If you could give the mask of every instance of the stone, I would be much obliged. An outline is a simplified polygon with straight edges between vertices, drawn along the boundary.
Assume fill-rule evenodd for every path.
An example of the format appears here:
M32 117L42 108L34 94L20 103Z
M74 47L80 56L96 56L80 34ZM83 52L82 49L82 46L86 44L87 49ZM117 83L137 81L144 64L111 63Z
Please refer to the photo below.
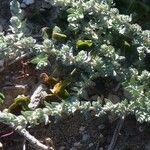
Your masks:
M97 127L101 130L102 130L106 127L104 126L106 125L102 124Z
M59 150L65 150L67 148L65 146L61 146L60 148L59 146Z
M144 132L144 127L143 126L139 126L139 128L138 128L140 132Z
M79 150L75 147L73 147L69 150Z
M99 138L99 143L102 144L105 142L105 138L102 133L101 135L100 133Z
M79 142L75 142L74 145L74 147L79 148L83 145Z
M49 1L45 0L44 2L43 0L42 7L42 8L49 9L53 6L52 5Z
M24 0L21 2L27 5L30 5L34 3L36 1L32 0Z
M83 127L82 125L79 129L79 132L82 133L85 129L84 125Z
M90 139L90 135L88 134L83 134L82 139L82 141L86 142L87 141Z
M90 142L89 147L91 147L95 144L93 143L91 143Z
M21 3L20 6L22 9L26 8L28 6L24 3Z
M103 134L99 134L101 135L98 137L103 138L104 137Z

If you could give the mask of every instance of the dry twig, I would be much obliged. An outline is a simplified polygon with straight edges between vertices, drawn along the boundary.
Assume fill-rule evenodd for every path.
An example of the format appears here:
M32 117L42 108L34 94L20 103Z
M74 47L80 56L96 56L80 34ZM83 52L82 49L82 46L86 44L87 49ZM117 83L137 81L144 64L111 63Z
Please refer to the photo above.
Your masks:
M51 147L49 147L45 145L40 142L33 136L24 128L20 127L18 127L17 126L16 131L21 135L27 140L36 148L39 150L55 150Z
M125 116L124 116L121 118L120 119L115 129L111 142L107 150L113 150L115 146L118 136L123 125L124 124Z

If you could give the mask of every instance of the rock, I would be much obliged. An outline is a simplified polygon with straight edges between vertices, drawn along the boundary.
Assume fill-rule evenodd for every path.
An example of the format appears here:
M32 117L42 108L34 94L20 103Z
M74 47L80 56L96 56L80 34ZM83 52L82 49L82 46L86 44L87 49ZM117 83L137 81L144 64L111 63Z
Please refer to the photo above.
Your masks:
M58 149L61 150L65 150L67 148L64 146L62 146Z
M102 124L97 127L101 130L102 130L106 127L104 126L106 125Z
M36 1L32 0L24 0L21 2L27 5L30 5L34 3Z
M104 137L101 133L99 137L99 138L103 138Z
M79 150L75 147L73 147L69 150Z
M143 132L144 131L144 127L143 126L139 126L139 128L138 128L140 132Z
M74 145L74 147L79 148L83 145L79 142L75 142Z
M48 0L46 0L42 2L42 8L45 9L49 9L53 6L52 5Z
M83 142L87 142L90 138L90 135L88 134L83 134L82 139Z
M100 133L99 138L99 143L102 144L105 142L105 138L102 133L101 135Z
M102 147L100 147L99 150L104 150L104 148Z
M82 133L85 129L84 125L83 127L82 125L79 129L79 133Z
M89 147L91 147L95 144L93 143L91 143L90 142Z
M26 8L28 6L24 3L21 3L20 6L22 9Z
M106 146L103 148L108 149L108 145L104 145Z
M54 144L51 138L47 137L46 139L45 137L45 144L50 147L54 147ZM62 150L63 150L63 149L62 148Z

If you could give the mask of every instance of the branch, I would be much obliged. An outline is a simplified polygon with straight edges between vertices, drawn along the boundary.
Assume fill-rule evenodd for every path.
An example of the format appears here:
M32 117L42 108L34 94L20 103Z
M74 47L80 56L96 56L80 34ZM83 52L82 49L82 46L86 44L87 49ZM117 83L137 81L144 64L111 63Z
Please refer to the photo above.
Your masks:
M16 116L13 114L5 112L1 112L0 110L0 122L1 122L7 125L13 129L21 135L28 141L36 148L39 150L54 150L51 146L47 146L43 144L40 142L25 129L27 123L24 117L22 116L23 117L19 116Z
M17 127L15 131L16 131L21 135L33 145L33 146L39 150L55 150L51 147L49 147L45 145L40 142L33 136L24 128L20 127L22 128L18 127Z
M119 121L115 129L111 142L107 150L113 150L115 146L118 136L123 125L124 124L125 116L123 116Z

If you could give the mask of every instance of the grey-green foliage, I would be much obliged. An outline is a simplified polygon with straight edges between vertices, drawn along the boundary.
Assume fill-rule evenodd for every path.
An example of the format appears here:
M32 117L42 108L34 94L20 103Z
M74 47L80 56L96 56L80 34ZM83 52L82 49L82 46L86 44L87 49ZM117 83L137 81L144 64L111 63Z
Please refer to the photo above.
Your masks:
M24 35L25 27L25 22L23 22L21 21L23 12L21 10L18 2L16 1L18 0L15 0L10 3L10 7L12 14L12 16L10 20L11 26L10 24L10 29L11 31L6 34L8 35L4 35L4 33L1 33L0 38L0 59L5 58L11 58L19 56L21 56L23 53L32 51L36 41L31 37L27 37Z
M7 111L4 110L3 112L0 112L0 122L4 123L12 127L15 127L20 126L25 127L27 125L27 121L25 117L21 115L20 116L16 116L12 114L7 112Z
M27 30L26 29L26 20L23 21L23 12L20 8L20 5L18 1L16 0L12 0L10 4L10 8L12 15L11 19L10 20L9 32L7 32L6 36L4 33L0 33L0 59L7 59L11 58L16 59L14 58L19 57L24 54L30 52L34 52L34 50L37 46L36 45L36 40L31 37L27 37L25 34Z
M150 121L149 117L150 115L149 107L150 103L149 99L150 95L149 90L150 84L150 73L144 69L143 59L145 58L146 54L150 52L150 31L148 30L143 31L140 26L136 24L132 24L132 17L127 15L120 15L118 9L114 8L112 0L54 0L53 4L64 8L68 14L68 25L64 32L71 33L67 41L63 42L52 39L48 39L44 38L43 44L37 44L33 38L24 36L22 28L19 28L22 23L19 17L14 14L20 11L14 11L11 21L12 25L12 33L5 36L1 34L0 41L0 54L9 55L13 52L14 55L16 55L30 51L36 51L37 57L32 61L38 63L38 61L47 64L47 55L55 55L57 60L61 61L64 66L75 66L76 68L84 70L83 74L79 82L79 87L75 87L75 97L70 97L71 100L66 102L49 104L47 103L44 109L39 108L34 111L21 112L23 115L26 121L32 124L37 124L44 121L47 125L49 121L49 115L55 116L56 120L65 114L70 114L80 108L82 113L86 114L91 107L89 102L79 106L79 102L76 102L78 95L85 96L86 94L83 88L93 85L92 79L98 77L109 77L107 76L115 77L122 84L124 88L130 92L132 96L130 100L125 100L120 103L114 104L108 101L104 107L101 106L101 101L94 102L92 107L94 107L98 116L105 113L110 112L116 116L125 116L129 114L134 114L139 122ZM91 40L95 45L89 49L82 49L80 50L75 46L78 40ZM1 113L1 118L5 117L4 121L9 120L5 115L4 117L5 112ZM117 34L121 39L121 41L115 41ZM135 59L128 59L132 56L136 55ZM12 118L15 116L9 114ZM40 56L44 56L42 60ZM15 2L14 8L17 4Z
M130 0L126 1L122 0L114 0L115 4L116 4L115 6L119 9L122 14L132 14L134 22L137 22L141 24L143 28L144 27L146 29L150 29L150 20L149 16L150 10L150 1L148 0Z
M71 1L55 0L54 3L58 5L62 5L64 7L68 6L68 22L69 22L67 30L70 30L72 33L77 34L77 39L88 39L92 40L95 45L89 52L84 49L80 51L74 56L74 45L76 41L72 39L65 44L56 45L54 41L50 39L44 41L44 45L46 49L48 49L50 53L56 54L57 58L61 60L64 65L74 65L78 68L84 68L88 74L86 74L88 80L81 80L84 82L80 82L80 89L77 89L80 94L85 94L83 90L87 83L91 84L90 79L97 76L113 76L123 84L124 88L128 90L132 95L129 105L126 101L116 105L111 104L112 108L112 112L119 115L122 113L126 114L131 113L135 114L138 121L147 121L142 116L137 114L144 114L149 115L148 109L141 104L144 100L145 105L147 106L149 102L145 100L148 99L149 79L149 72L144 70L143 60L146 54L149 53L150 47L150 31L147 30L143 31L140 26L136 24L132 24L132 17L125 15L120 15L118 10L116 8L112 8L111 5L112 1L109 1L109 5L105 0L97 1L93 0L85 1ZM127 39L129 38L130 42L129 47L134 45L136 50L138 54L136 59L128 65L123 65L127 62L129 55L133 55L132 50L128 55L124 55L121 48L117 48L113 43L115 33L116 33ZM145 89L146 91L145 96L144 93ZM127 43L126 41L123 42ZM104 34L104 36L101 35ZM139 108L142 107L142 109Z
M30 36L26 36L28 32L27 28L26 27L26 19L23 19L24 12L20 9L20 5L18 1L17 0L13 0L10 4L10 8L12 15L10 22L11 23L9 27L10 31L5 36L4 33L0 33L0 59L7 59L11 58L16 59L14 58L19 57L26 53L30 53L29 52L36 54L37 56L36 60L34 58L33 63L35 63L36 61L37 66L38 69L48 64L47 57L47 53L46 55L43 49L43 46L38 44L35 39Z

